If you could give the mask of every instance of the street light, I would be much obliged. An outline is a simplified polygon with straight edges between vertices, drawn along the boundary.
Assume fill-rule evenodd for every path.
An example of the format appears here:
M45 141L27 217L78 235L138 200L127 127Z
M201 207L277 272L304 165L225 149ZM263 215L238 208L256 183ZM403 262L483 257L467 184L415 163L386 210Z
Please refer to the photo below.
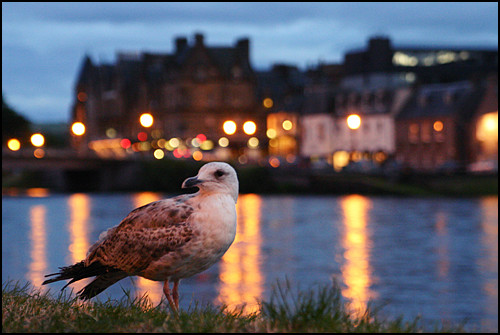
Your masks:
M20 141L18 139L12 138L7 143L8 148L12 151L18 151L20 149L21 145Z
M139 122L140 120L140 123L143 127L148 128L152 126L154 121L153 116L149 113L143 113L140 117Z
M34 145L36 147L40 147L44 145L45 140L43 135L39 133L36 133L32 135L30 139L33 146Z
M246 121L243 125L243 131L248 135L253 135L256 131L256 124L252 121Z
M359 115L355 114L352 114L347 117L347 124L348 128L354 131L355 130L359 128L361 124L361 119ZM351 160L355 161L354 157L355 149L354 140L353 136L354 132L351 132L350 136L352 157L351 156Z
M359 115L355 114L352 114L347 117L347 124L350 129L355 130L359 128L361 124L361 119Z
M223 128L224 132L228 135L231 135L235 133L237 128L236 124L234 121L230 120L223 122Z
M85 130L85 125L81 122L74 122L72 125L71 129L73 134L77 136L80 136L84 134L86 129Z

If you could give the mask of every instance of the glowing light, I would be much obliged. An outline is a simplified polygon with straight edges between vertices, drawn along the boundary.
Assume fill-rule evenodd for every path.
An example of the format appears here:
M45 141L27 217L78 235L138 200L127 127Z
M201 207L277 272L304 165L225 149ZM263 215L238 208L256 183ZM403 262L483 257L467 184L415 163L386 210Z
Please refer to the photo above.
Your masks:
M191 141L191 145L194 147L200 147L201 143L197 137L193 138Z
M13 151L18 151L20 149L21 145L19 140L15 139L10 139L7 143L8 148Z
M225 137L221 137L218 141L219 146L223 147L227 147L229 144L229 140Z
M253 149L258 147L259 146L259 142L258 138L254 137L251 137L248 141L247 146L248 144L248 147Z
M360 116L356 114L351 114L353 115L349 115L347 119L347 124L350 129L354 130L359 128L361 124L361 120Z
M230 120L223 122L223 128L224 132L228 135L231 135L235 133L237 128L236 124L234 121Z
M223 260L220 264L219 278L220 282L219 296L217 298L218 302L231 307L245 307L242 311L244 315L259 311L258 299L263 295L265 278L262 272L261 256L262 234L261 230L262 220L262 198L255 194L243 194L239 196L236 208L238 214L237 231L233 247L224 255Z
M31 135L31 139L30 139L32 144L37 147L40 147L44 145L45 140L43 135L39 133L38 133Z
M205 140L207 141L202 141L204 142L200 145L200 149L205 150L212 150L214 146L214 145L213 141L209 140Z
M43 205L36 205L30 207L29 215L30 219L30 235L29 233L31 250L30 251L31 261L28 268L29 269L27 276L31 283L39 288L44 279L44 273L46 273L47 267L47 208Z
M193 152L192 156L195 161L199 161L203 159L203 154L202 152L197 150Z
M280 166L280 162L278 158L274 157L271 157L269 160L269 165L270 163L271 167L276 168Z
M84 134L86 129L85 130L85 125L81 122L74 122L72 125L71 129L73 134L77 136L80 136Z
M380 151L376 153L375 152L374 159L377 163L381 163L385 161L388 157L386 153Z
M113 128L108 128L106 131L106 136L109 138L115 138L117 134L117 131Z
M159 160L164 158L164 151L161 149L156 149L153 154L155 158Z
M152 115L148 113L145 113L141 115L139 121L142 126L147 128L152 126L154 121Z
M367 216L371 207L371 202L365 197L358 195L352 195L341 198L341 208L343 212L344 230L342 238L342 245L344 248L344 263L341 268L342 275L345 286L342 290L343 296L350 300L354 312L365 313L368 301L375 296L370 288L372 283L372 270L370 264L370 247L371 243L368 232L368 223Z
M266 133L267 137L271 139L275 138L277 135L277 133L275 129L271 128L266 131Z
M206 135L202 134L198 134L196 137L200 143L202 143L207 140L207 139Z
M341 169L348 165L349 161L349 153L345 151L338 151L334 153L333 158L333 164L334 168L337 172L343 170Z
M128 139L125 138L120 141L120 146L125 149L129 148L131 145L131 141Z
M173 152L174 157L179 158L181 158L183 156L183 152L178 148L176 148Z
M40 159L44 157L45 155L45 151L43 149L39 148L37 148L36 150L35 148L34 154L35 158Z
M481 141L486 141L494 143L496 141L498 141L498 112L492 112L484 114L480 117L477 123L476 134L477 139Z
M265 108L269 108L273 107L273 100L270 98L265 98L263 101L263 105Z
M289 120L284 120L282 124L283 129L289 131L287 130L291 130L293 127L293 123Z
M137 136L138 140L141 141L146 141L148 137L146 132L139 132Z
M438 132L442 131L444 128L443 122L439 121L435 121L433 125L433 129Z
M180 140L177 138L171 138L168 142L169 146L173 148L177 148L180 144Z
M252 121L246 121L243 125L243 131L248 135L253 135L256 131L256 124Z

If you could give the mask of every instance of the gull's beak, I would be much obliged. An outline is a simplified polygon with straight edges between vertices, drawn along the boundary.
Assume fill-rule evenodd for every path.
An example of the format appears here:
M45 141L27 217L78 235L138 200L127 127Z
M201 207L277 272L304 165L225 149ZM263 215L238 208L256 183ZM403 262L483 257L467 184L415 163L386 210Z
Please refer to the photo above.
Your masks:
M197 178L199 177L196 176L194 177L192 177L185 180L182 185L182 188L189 188L194 187L202 183L203 181Z

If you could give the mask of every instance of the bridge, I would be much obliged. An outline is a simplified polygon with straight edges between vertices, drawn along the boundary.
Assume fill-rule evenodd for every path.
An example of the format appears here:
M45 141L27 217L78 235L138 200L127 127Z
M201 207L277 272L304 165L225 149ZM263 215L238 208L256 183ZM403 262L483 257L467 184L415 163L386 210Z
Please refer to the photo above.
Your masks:
M40 187L47 187L59 191L106 191L118 188L126 189L133 187L134 176L140 167L138 159L103 159L94 154L88 153L82 153L69 149L44 149L43 156L35 157L33 149L22 149L15 152L7 149L2 149L2 163L3 185L18 180L26 178Z

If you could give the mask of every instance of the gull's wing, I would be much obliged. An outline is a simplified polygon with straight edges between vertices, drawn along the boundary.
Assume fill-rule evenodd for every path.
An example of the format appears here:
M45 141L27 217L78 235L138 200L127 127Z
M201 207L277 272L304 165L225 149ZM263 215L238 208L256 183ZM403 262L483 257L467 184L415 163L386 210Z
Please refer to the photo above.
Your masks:
M187 221L194 209L188 202L194 195L182 195L174 198L156 201L133 210L119 225L102 234L99 241L91 247L85 261L87 266L95 262L132 274L137 273L148 267L151 262L158 259L164 255L175 250L189 241L192 236L192 231Z

